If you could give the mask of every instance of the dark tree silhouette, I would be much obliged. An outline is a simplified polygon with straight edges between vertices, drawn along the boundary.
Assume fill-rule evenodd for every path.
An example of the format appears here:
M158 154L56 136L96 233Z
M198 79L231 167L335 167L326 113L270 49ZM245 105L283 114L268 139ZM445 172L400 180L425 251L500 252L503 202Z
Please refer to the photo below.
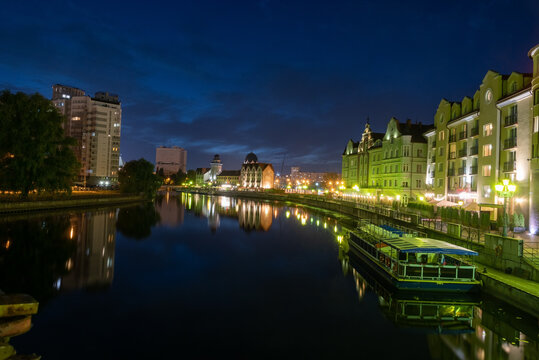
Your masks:
M39 94L29 95L20 92L12 95L9 91L5 91L0 94L0 189L5 190L20 191L25 198L31 190L48 190L52 191L63 190L71 191L72 182L80 167L73 152L70 147L76 144L75 139L64 136L62 125L64 119L51 102Z

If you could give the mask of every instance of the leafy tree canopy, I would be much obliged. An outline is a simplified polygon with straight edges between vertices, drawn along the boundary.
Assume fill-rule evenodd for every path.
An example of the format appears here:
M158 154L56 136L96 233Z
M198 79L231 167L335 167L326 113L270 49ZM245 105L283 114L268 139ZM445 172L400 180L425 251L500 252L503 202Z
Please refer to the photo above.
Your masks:
M51 191L64 190L70 191L72 182L80 167L70 146L76 145L75 139L66 137L62 127L63 117L49 100L38 94L28 95L20 92L12 95L9 91L5 91L0 94L0 190L21 191L24 197L32 190L47 190Z
M126 193L143 193L149 197L153 197L162 183L162 179L153 173L153 164L142 158L140 159L127 162L119 173L119 179L120 191Z

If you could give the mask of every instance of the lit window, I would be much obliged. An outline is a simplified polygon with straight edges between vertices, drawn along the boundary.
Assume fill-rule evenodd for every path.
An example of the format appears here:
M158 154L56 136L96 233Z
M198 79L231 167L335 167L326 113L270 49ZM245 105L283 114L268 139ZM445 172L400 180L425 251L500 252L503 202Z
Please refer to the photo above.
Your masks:
M484 185L483 188L483 197L488 198L489 198L491 194L491 190L490 185Z
M80 117L75 116L71 118L73 119L71 120L75 121L79 121L80 119Z
M492 150L492 144L485 144L487 145L483 145L483 156L487 157L490 156L491 156Z
M483 136L488 136L492 135L493 126L492 123L487 124L483 125Z
M445 132L444 131L440 131L442 132L439 132L439 139L440 141L444 140L445 136Z
M483 176L488 177L486 176L491 176L491 165L484 165L483 168Z

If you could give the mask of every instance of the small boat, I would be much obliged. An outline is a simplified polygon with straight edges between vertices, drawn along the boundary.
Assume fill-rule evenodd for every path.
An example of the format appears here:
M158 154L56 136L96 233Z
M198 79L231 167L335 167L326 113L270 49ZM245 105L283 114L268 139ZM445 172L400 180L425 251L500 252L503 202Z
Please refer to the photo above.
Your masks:
M379 226L363 221L355 230L349 232L350 249L362 257L370 267L380 274L392 285L397 289L408 290L459 292L466 292L478 290L480 282L476 278L476 267L472 264L463 261L453 256L478 256L477 252L444 241L423 237L418 237L416 233L404 231L387 225Z

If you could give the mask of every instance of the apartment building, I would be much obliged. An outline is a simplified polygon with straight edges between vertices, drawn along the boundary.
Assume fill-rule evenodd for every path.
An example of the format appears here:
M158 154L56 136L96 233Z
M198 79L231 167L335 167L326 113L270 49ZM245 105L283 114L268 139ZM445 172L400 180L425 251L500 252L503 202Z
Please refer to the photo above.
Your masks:
M110 94L106 92L97 92L94 97L87 96L83 90L63 85L57 84L53 86L52 101L60 112L65 116L64 129L67 135L77 139L77 144L73 149L81 167L78 178L79 183L87 185L109 186L117 183L120 151L121 121L122 110L118 95Z
M427 165L427 141L423 135L424 132L432 128L432 125L425 125L421 123L414 123L410 120L402 122L395 118L391 118L387 126L386 133L373 133L367 123L360 142L349 141L343 153L342 172L346 187L354 189L358 194L381 201L397 201L403 204L422 195L425 189L425 173Z
M510 214L516 213L523 214L531 231L535 232L539 223L537 208L539 192L539 159L538 147L539 141L539 44L527 54L533 61L533 73L519 73L503 74L490 70L486 73L481 84L472 97L465 96L460 102L451 102L442 98L434 117L435 127L424 134L428 142L428 160L426 178L428 186L427 194L438 200L467 203L475 202L496 214L504 200L495 192L495 185L507 179L518 187L515 193L509 201L508 210Z

